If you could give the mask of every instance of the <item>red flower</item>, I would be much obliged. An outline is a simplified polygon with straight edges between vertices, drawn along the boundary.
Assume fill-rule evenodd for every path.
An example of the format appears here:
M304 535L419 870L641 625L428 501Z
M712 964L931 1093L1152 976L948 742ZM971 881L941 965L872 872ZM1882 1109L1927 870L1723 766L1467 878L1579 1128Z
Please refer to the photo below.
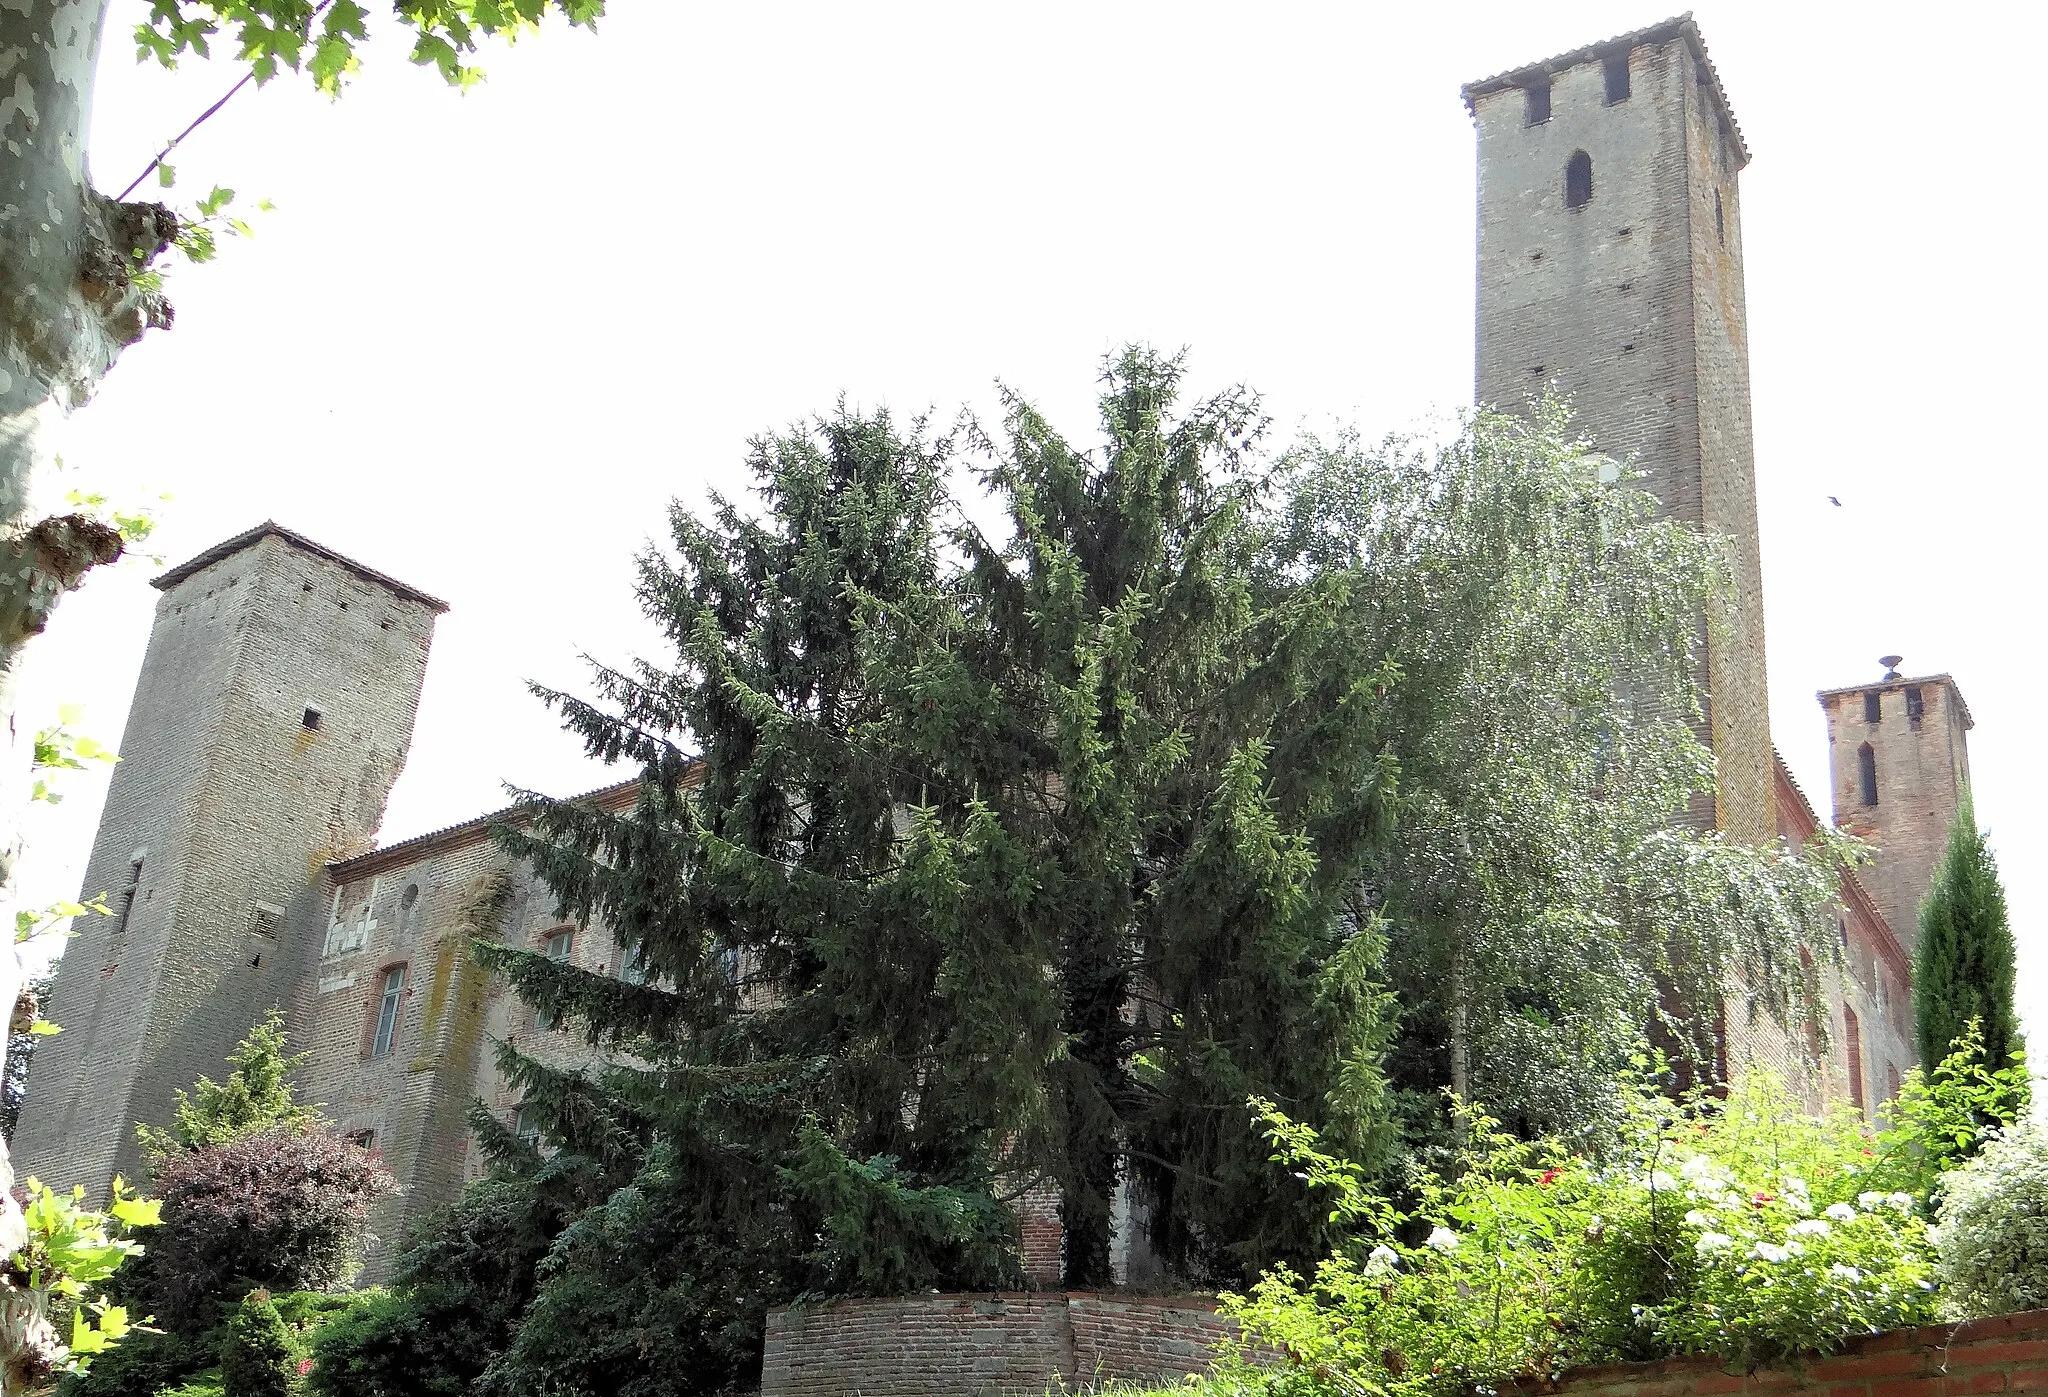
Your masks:
M1554 1182L1561 1172L1560 1168L1549 1168L1539 1178L1539 1185L1547 1186Z
M1769 1202L1776 1201L1776 1195L1768 1193L1757 1193L1753 1199L1753 1206L1760 1208Z
M300 1360L297 1370L300 1376L305 1376L310 1373L313 1366L313 1361L309 1358Z

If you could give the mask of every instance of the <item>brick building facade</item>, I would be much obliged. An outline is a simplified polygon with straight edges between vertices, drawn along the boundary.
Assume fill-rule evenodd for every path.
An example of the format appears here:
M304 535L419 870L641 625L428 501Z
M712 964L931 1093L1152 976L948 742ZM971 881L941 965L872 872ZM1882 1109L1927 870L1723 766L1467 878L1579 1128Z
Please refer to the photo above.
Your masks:
M227 1050L271 1004L286 1006L295 1043L309 1052L305 1094L381 1155L404 1189L372 1221L385 1255L409 1218L451 1199L480 1166L463 1115L476 1098L517 1128L519 1107L494 1067L493 1040L573 1066L595 1051L542 1022L465 954L472 936L497 937L626 979L636 973L604 928L561 923L544 891L488 839L493 815L378 850L372 844L387 794L405 759L439 600L268 523L169 570L84 891L112 894L114 916L85 920L63 961L50 1013L67 1031L41 1048L16 1144L19 1167L61 1187L136 1171L133 1122L166 1120L174 1090L220 1068ZM1775 754L1768 727L1737 176L1749 156L1695 27L1684 18L1467 86L1479 164L1477 379L1480 399L1516 407L1549 387L1569 397L1597 449L1640 470L1672 515L1727 540L1733 597L1700 622L1719 792L1704 816L1741 840L1804 842L1820 821ZM1894 672L1877 686L1822 694L1833 740L1835 816L1878 846L1877 864L1843 891L1844 970L1829 977L1827 1036L1788 1038L1729 987L1726 1068L1771 1062L1814 1104L1845 1097L1877 1107L1913 1060L1909 960L1913 913L1967 782L1967 710L1950 679L1901 680ZM1042 1195L1024 1217L1034 1280L1057 1274L1058 1220ZM1118 1257L1126 1280L1145 1280L1144 1251L1127 1225ZM588 797L623 807L630 783Z

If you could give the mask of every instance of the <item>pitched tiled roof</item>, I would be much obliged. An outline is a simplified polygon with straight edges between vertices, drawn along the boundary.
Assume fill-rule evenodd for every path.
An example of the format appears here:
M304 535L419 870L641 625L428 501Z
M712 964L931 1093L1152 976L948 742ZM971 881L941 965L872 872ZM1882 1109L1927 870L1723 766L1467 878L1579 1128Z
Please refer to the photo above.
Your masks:
M215 545L192 558L165 571L151 580L151 586L164 591L207 567L267 537L277 537L297 547L338 564L366 580L383 586L398 595L423 605L438 614L450 609L446 602L363 564L277 523L267 520L253 528Z

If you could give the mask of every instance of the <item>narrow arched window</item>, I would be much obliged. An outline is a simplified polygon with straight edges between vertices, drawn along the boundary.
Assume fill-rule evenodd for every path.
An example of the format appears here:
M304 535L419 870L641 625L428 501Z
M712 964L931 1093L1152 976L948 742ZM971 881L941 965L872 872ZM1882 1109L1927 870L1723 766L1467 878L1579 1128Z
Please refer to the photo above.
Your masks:
M1858 757L1861 803L1868 808L1878 805L1877 771L1874 748L1866 742L1859 748Z
M1582 150L1574 153L1568 162L1565 174L1565 201L1568 208L1576 210L1583 207L1590 201L1593 192L1592 163L1589 155Z

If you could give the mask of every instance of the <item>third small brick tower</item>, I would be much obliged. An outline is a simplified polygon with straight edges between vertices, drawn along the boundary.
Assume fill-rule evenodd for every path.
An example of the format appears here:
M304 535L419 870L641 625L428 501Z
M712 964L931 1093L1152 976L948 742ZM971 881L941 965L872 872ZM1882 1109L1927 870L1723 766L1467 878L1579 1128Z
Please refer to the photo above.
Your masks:
M137 1174L136 1121L168 1125L176 1090L225 1073L224 1057L268 1008L292 1010L326 924L318 894L324 861L366 849L407 755L439 600L268 522L165 572L154 584L162 593L83 888L84 897L106 894L111 916L82 917L60 963L49 1015L64 1031L38 1049L16 1145L17 1169L61 1188L80 1182L100 1194L113 1173Z
M1477 397L1511 411L1552 387L1571 402L1580 429L1605 454L1635 463L1670 515L1727 539L1734 594L1705 625L1709 728L1720 768L1715 818L1733 837L1760 844L1776 837L1737 176L1749 157L1725 94L1689 15L1466 86L1478 141Z
M1821 692L1819 696L1829 727L1834 819L1839 828L1873 845L1874 861L1857 875L1909 952L1918 947L1918 905L1926 895L1969 784L1967 734L1974 724L1961 692L1949 674L1904 679L1895 668L1898 657L1886 657L1887 672L1878 683Z

